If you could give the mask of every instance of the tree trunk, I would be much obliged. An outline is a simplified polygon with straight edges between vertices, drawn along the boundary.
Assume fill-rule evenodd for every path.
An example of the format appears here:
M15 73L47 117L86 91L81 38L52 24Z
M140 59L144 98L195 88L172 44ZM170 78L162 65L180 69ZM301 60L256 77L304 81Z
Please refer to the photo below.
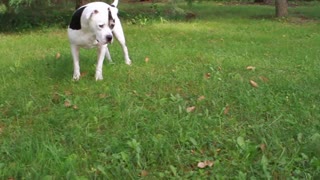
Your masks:
M272 4L273 0L254 0L254 3L269 4Z
M88 4L86 3L90 2L90 0L76 0L75 3L75 9L77 9L83 5Z
M283 17L288 15L288 1L286 0L275 0L276 16L277 17Z

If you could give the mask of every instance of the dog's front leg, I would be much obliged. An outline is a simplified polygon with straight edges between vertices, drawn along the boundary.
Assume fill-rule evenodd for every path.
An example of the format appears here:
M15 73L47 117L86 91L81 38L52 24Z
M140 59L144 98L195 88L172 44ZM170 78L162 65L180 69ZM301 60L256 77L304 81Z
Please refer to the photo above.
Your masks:
M71 50L73 58L74 71L73 75L73 79L75 80L79 80L80 78L80 72L79 57L79 47L75 45L72 44L71 46Z
M96 71L95 78L97 81L100 80L104 79L103 78L102 71L104 58L106 54L107 49L107 45L100 45L102 46L98 46L98 59L96 67Z

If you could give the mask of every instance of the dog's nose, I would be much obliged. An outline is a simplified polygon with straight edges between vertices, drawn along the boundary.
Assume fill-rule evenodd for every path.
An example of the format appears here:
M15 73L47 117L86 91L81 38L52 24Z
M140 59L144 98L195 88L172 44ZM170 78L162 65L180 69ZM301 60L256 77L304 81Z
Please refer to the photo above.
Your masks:
M107 42L111 42L113 37L111 36L113 35L107 35L106 38Z

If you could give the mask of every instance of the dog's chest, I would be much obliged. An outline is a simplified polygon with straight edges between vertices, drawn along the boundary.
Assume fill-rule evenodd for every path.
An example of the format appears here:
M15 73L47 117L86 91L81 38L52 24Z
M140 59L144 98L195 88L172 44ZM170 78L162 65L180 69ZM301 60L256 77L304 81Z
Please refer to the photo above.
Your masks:
M92 48L97 46L98 45L98 41L96 39L94 35L93 36L91 35L86 34L86 35L81 36L79 40L79 46L81 46L83 48Z

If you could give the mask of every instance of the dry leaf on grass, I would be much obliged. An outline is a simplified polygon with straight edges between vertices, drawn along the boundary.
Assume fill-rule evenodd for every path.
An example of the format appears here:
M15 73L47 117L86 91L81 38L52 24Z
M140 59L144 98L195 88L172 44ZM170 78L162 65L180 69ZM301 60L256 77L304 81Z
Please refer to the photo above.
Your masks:
M143 177L149 176L148 175L148 171L144 170L142 170L140 174L142 178Z
M205 99L205 96L201 96L196 100L201 101Z
M198 168L205 168L206 166L204 162L199 162L197 165Z
M255 70L257 68L253 66L247 66L246 69L249 70Z
M78 110L79 109L77 105L73 105L72 107L74 110Z
M264 144L260 144L259 147L262 152L264 152L266 149L266 144L262 143Z
M57 52L55 58L58 59L62 56L61 55L58 51L58 54Z
M231 106L227 105L224 110L224 115L227 115L229 113L230 107Z
M264 76L260 76L259 78L264 82L268 82L270 80L268 78Z
M80 75L81 77L85 77L88 73L89 72L81 72Z
M101 99L105 99L104 98L108 97L108 95L104 93L100 93L102 94L99 94L99 98Z
M206 167L211 167L215 164L213 163L215 162L207 160L203 162L199 162L197 165L197 167L202 169Z
M67 90L64 92L66 96L68 96L72 95L72 92L69 90Z
M249 81L251 85L251 86L257 88L258 86L258 85L255 81L251 80Z
M205 79L209 79L211 76L211 74L209 73L205 73L204 76Z
M64 106L68 108L72 106L71 102L69 100L65 100L64 105Z
M149 57L146 57L145 60L146 63L150 62L149 61Z
M188 107L187 106L186 111L189 113L194 111L196 107L194 106L190 106L192 107Z
M206 160L208 161L205 161L205 164L210 167L211 167L215 164L214 163L213 161Z

